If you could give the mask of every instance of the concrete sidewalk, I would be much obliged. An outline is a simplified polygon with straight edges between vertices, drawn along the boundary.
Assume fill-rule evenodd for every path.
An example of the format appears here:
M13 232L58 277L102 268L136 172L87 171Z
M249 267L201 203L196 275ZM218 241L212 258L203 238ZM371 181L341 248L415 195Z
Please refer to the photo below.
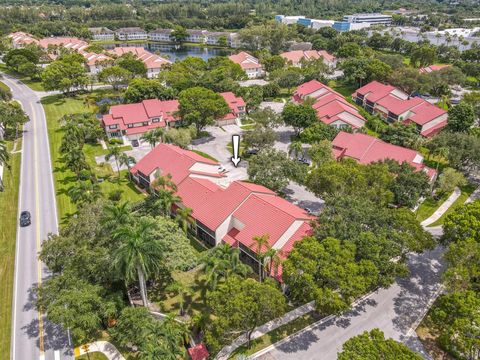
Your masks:
M83 345L74 349L75 358L76 357L83 355L87 353L100 352L104 354L109 360L125 360L125 359L112 343L104 341L99 341L89 344ZM88 351L85 351L85 349L88 345Z
M258 338L273 330L290 322L314 310L315 308L314 302L312 301L297 308L287 313L281 317L268 322L263 325L258 327L253 333L251 337L251 341ZM227 360L232 352L247 342L247 338L244 334L236 339L233 343L225 347L219 352L215 358L217 360Z
M461 195L461 191L457 186L455 189L446 201L440 205L436 211L428 218L421 222L422 227L426 227L440 219L441 217L459 197Z

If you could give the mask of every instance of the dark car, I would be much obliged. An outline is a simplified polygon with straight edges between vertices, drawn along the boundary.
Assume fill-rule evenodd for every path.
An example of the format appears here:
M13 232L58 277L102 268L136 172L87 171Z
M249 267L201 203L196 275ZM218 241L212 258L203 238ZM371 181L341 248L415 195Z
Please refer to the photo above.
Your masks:
M252 155L256 155L258 154L258 150L256 149L250 149L246 151L246 154L251 156Z
M298 158L298 160L297 158L298 162L302 163L301 164L309 166L310 164L310 163L307 159L303 158Z
M132 148L133 147L138 147L139 145L139 141L135 139L131 141Z
M22 211L20 215L20 226L22 227L29 226L31 223L31 216L30 212L26 211Z

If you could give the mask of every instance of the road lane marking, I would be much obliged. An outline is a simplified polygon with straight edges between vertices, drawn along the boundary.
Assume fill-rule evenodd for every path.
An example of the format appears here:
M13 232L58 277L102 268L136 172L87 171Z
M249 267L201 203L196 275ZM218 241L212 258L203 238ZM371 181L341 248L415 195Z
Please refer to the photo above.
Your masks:
M36 122L35 110L32 103L30 101L30 107L32 112L33 128L34 150L34 168L35 174L34 178L35 186L35 203L36 233L36 242L37 252L36 256L37 270L37 277L38 287L42 286L42 267L38 254L41 249L40 217L40 207L39 178L38 144L38 138ZM43 318L43 314L40 309L38 311L39 337L40 359L42 360L45 358L44 345L44 335Z
M54 353L54 360L60 360L60 352L57 350L55 350Z
M19 217L22 210L22 179L25 174L24 167L25 163L23 157L24 153L22 152L21 160L21 165L19 181L18 207L17 212L17 225L16 236L15 259L15 267L14 271L15 275L14 291L13 296L13 313L12 320L13 324L12 335L11 354L11 358L14 360L16 359L16 327L17 321L16 317L17 309L18 279L19 259L20 247L21 243L20 238L20 228L18 222ZM23 133L22 136L22 151L25 144Z

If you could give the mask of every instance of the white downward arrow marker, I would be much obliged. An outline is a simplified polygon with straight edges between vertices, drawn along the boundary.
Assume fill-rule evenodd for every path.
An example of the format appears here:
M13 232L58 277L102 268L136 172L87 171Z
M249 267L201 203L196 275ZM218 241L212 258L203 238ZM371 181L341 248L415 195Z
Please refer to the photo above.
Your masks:
M236 168L241 160L241 158L237 155L239 154L240 136L238 135L232 135L233 156L231 159L231 160Z

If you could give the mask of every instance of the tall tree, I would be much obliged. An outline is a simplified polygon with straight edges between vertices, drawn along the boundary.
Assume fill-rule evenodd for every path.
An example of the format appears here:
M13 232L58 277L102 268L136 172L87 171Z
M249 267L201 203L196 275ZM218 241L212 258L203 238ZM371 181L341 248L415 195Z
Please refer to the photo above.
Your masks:
M164 141L165 131L163 128L157 128L150 130L142 135L141 139L146 142L150 145L152 149L161 141L163 142Z
M285 124L293 127L297 135L304 129L314 124L317 120L317 116L315 110L308 103L297 105L292 103L288 103L284 108L282 112L282 117Z
M454 106L449 109L448 114L448 122L447 129L453 132L467 132L473 126L476 117L475 112L473 106L469 104L464 102L460 102L459 104Z
M112 86L114 90L118 90L120 86L128 84L128 80L131 78L132 74L128 70L123 68L119 66L110 66L112 67L107 67L102 70L98 75L98 79L102 82L106 83Z
M219 95L208 89L200 87L195 87L182 91L179 95L179 114L185 124L195 124L198 134L205 126L213 124L216 119L220 119L230 111L229 107L223 98Z
M107 154L105 156L105 160L108 161L113 158L115 161L118 179L120 179L120 169L119 160L121 156L122 152L120 147L116 145L109 147L108 150Z
M154 219L146 217L141 217L135 222L133 226L122 226L114 233L114 238L120 241L118 248L115 251L113 256L114 260L114 265L122 275L126 284L134 280L139 281L140 292L144 306L148 307L149 305L147 293L146 280L157 273L160 268L160 263L163 256L164 250L160 242L155 239L155 230L158 228Z
M348 340L342 345L342 350L338 355L338 360L375 360L379 359L390 360L419 360L423 359L420 355L412 351L406 346L392 339L385 339L383 332L378 329L374 329L369 332L367 331Z

